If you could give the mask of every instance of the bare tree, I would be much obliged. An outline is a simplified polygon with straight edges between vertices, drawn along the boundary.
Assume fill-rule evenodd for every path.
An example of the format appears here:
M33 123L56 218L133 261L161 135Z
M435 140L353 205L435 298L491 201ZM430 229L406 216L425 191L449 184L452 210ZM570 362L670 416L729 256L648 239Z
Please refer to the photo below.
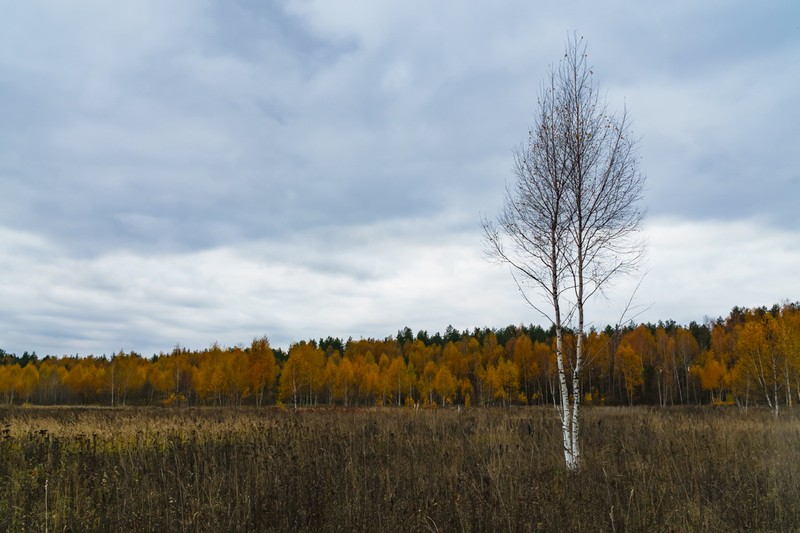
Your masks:
M604 289L615 275L635 271L644 248L635 238L644 216L638 206L644 181L638 167L636 141L632 136L626 111L619 114L611 113L600 96L588 65L584 40L572 39L567 42L565 55L556 68L552 68L540 91L537 114L526 144L514 151L514 184L507 187L504 206L496 221L483 220L487 251L492 258L509 265L525 301L550 321L556 332L556 356L560 387L560 412L566 467L572 471L580 465L579 431L580 427L581 377L584 368L583 343L586 332L586 302ZM563 346L563 328L568 325L576 331L575 357L568 357ZM535 297L544 297L544 304L538 302Z

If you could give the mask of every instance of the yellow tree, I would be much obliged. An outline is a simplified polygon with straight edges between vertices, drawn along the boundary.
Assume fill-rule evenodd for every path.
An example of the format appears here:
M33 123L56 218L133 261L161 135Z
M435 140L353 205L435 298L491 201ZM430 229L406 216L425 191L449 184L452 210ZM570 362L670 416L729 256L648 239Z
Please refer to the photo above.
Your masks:
M336 376L333 384L334 392L334 399L341 402L346 406L348 405L356 386L355 374L353 364L350 359L345 357L341 361L338 366Z
M448 367L443 365L439 369L431 384L433 389L440 397L442 405L453 403L458 389L458 385L459 381L455 378Z
M697 364L693 365L690 372L698 378L701 389L710 393L712 404L715 400L714 394L716 391L719 401L723 401L723 390L728 378L728 373L726 367L715 356L713 351L707 350L701 357Z
M681 397L681 389L675 364L676 359L675 350L675 341L673 337L669 335L664 327L657 327L655 335L655 371L657 383L657 389L660 406L664 406L668 403L674 405L676 397Z
M194 375L196 366L199 364L201 354L176 347L168 358L168 362L167 367L171 369L174 373L174 380L175 384L174 393L174 398L178 401L182 401L191 397L196 394L192 380Z
M280 372L278 392L280 400L284 401L291 400L295 409L298 407L299 403L302 399L302 366L299 362L297 357L293 357L291 356L284 362Z
M474 393L474 389L470 380L468 379L464 379L458 384L460 396L463 400L465 408L470 408L472 400L471 399Z
M500 387L503 391L503 396L509 403L514 401L519 396L520 376L520 371L516 364L509 360L501 359L497 367L497 373Z
M391 365L391 361L389 357L386 353L381 353L377 364L378 366L378 372L375 381L375 390L377 402L380 405L384 405L388 403L391 395L392 387L392 383L389 378L388 374L388 370Z
M451 341L445 345L442 351L441 360L441 365L446 366L452 375L459 379L466 377L469 369L469 362L466 358L466 342L463 343L464 347L464 353ZM458 344L463 344L460 340Z
M635 389L643 383L643 374L642 361L641 357L635 349L627 342L623 341L617 350L616 356L617 362L617 366L624 380L626 393L630 404L632 405Z
M479 357L472 369L472 375L474 379L474 389L479 405L484 405L494 398L493 371L491 368L496 367L496 365L505 352L503 345L499 343L495 333L490 332L485 335Z
M161 401L172 403L179 400L176 388L176 358L162 354L157 360L148 367L147 372L147 380L151 385L153 392L157 394Z
M396 405L402 405L402 399L404 391L408 389L407 368L402 356L393 359L391 363L385 372L385 376L386 382L392 391Z
M38 382L40 376L36 366L32 363L28 363L19 371L14 386L15 392L18 398L25 403L29 402L32 394Z
M405 371L405 376L403 380L404 385L406 386L408 391L405 399L406 404L410 403L414 400L415 396L416 387L418 379L417 371L413 364L409 362L406 366Z
M730 390L731 383L734 381L739 371L734 371L734 366L736 359L736 338L732 331L721 322L711 324L710 329L709 353L705 354L703 361L704 365L708 358L713 358L722 367L714 369L711 365L705 372L706 385L712 385L709 380L713 381L715 372L723 375L718 392L718 397L720 401L724 401L725 397Z
M49 403L53 404L63 402L63 379L67 375L67 371L64 365L64 361L53 357L47 357L41 363L38 369L39 373L39 380L37 386L37 395L41 403Z
M585 381L583 385L584 397L587 401L596 404L604 402L604 396L601 392L600 386L607 377L607 373L609 366L611 347L611 340L609 335L604 332L599 332L592 330L586 337L584 345L584 351L587 363L585 377Z
M745 405L749 402L750 387L753 387L755 393L764 399L767 405L776 417L779 413L781 400L785 390L785 374L786 362L780 340L780 323L768 313L761 318L751 315L737 329L736 353L737 358L732 375L732 386L739 397L745 395Z
M791 405L793 395L791 392L791 387L790 383L793 379L795 383L795 392L800 402L800 308L795 304L784 306L781 315L783 351L786 355L787 404Z
M201 355L196 366L193 370L192 379L195 390L201 400L206 401L210 400L217 404L238 404L250 394L250 363L249 356L239 347L223 350L215 343L209 350Z
M492 397L499 400L505 406L516 398L519 392L519 370L516 364L509 360L502 358L494 365L489 365L486 369L484 373L483 379L491 388Z
M249 397L253 392L251 385L252 380L250 355L238 346L228 350L223 357L224 364L223 373L223 390L227 397L228 404L239 404L243 400Z
M336 394L335 390L339 366L341 361L338 350L333 350L330 356L327 358L324 373L324 389L328 404L332 405L336 402L335 394Z
M700 349L696 339L688 329L679 327L673 333L674 344L673 373L679 386L679 398L682 403L687 403L691 401L690 396L690 372L691 366L700 354Z
M467 378L472 375L474 375L474 371L477 363L479 363L482 355L482 348L480 342L474 337L470 337L466 342L465 351L465 362L467 366L467 374L461 376L462 379Z
M439 370L437 364L433 361L429 361L425 366L420 377L419 376L418 388L421 396L427 400L427 403L432 404L434 403L434 393L433 382Z
M539 388L541 395L542 401L547 401L547 395L555 401L558 395L557 386L558 375L554 349L548 344L544 342L535 341L533 345L533 356L539 371Z
M354 362L354 375L356 387L356 399L364 404L374 401L378 383L379 369L377 364L371 351L367 351L366 354L361 354L357 356Z
M499 343L495 334L493 333L488 333L484 339L481 356L481 365L486 368L490 365L496 365L505 352L504 347Z
M73 359L67 373L63 378L63 382L67 389L71 394L80 398L82 403L86 403L92 401L96 401L101 392L106 391L110 383L105 361L90 356L80 359Z
M132 353L127 355L120 351L117 355L113 356L110 363L111 397L111 401L112 407L118 401L125 405L128 395L138 391L146 384L148 366L148 362L142 359L138 354Z
M223 354L219 345L215 343L210 349L200 354L197 362L197 366L192 369L192 382L195 392L201 401L210 401L221 404L224 385L225 362L223 360Z
M538 366L534 357L533 344L529 336L520 328L520 333L516 339L513 349L513 360L518 368L523 391L526 397L526 401L530 401L533 385L539 372Z
M639 325L634 329L625 333L621 339L621 343L627 343L638 355L643 373L645 368L653 369L657 358L656 341L649 327L645 325ZM638 386L645 386L644 373L641 380L638 380ZM643 396L642 399L647 400Z
M417 339L410 343L408 343L404 346L405 354L409 366L412 366L416 373L423 370L428 362L433 361L437 361L441 355L441 348L437 345L432 345L426 346L421 340Z
M302 342L292 346L289 351L289 355L281 372L279 388L279 395L285 401L291 399L295 408L300 404L312 404L318 402L318 393L323 389L325 373L325 357L324 352L311 343Z
M710 349L713 351L715 358L728 368L730 368L735 360L736 354L736 337L721 323L716 323L711 328Z
M4 365L0 366L0 393L5 395L7 403L11 404L14 400L14 396L17 389L16 385L22 368L16 363L12 365Z

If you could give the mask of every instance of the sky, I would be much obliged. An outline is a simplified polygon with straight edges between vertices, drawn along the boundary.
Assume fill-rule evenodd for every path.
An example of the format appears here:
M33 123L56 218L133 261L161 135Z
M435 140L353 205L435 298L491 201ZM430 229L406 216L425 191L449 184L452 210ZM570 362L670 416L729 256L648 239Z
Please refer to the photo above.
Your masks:
M496 216L513 173L513 149L525 140L536 110L538 90L550 66L558 63L569 35L584 37L596 82L613 110L626 108L639 141L640 168L647 180L644 192L646 259L637 276L617 279L590 309L589 324L601 328L622 320L696 322L727 316L733 306L753 307L800 300L800 166L800 5L795 1L567 2L355 1L147 0L129 2L32 0L0 3L0 346L9 353L98 355L133 351L148 355L181 347L235 346L266 335L274 348L321 337L385 338L407 325L414 331L548 323L522 299L507 267L486 260L480 218Z

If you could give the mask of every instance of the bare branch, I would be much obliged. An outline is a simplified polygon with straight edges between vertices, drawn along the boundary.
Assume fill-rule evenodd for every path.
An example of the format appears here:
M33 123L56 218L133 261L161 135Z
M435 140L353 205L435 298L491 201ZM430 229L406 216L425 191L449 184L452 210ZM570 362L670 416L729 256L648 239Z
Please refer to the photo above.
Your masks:
M560 410L567 467L577 467L579 459L578 439L581 373L586 363L582 358L585 323L585 303L599 293L618 275L632 273L639 267L645 245L636 238L644 216L639 206L645 177L639 171L636 150L637 141L630 132L627 108L618 114L609 111L594 82L592 69L588 66L585 42L574 35L567 43L564 57L556 68L551 68L539 92L539 107L526 143L514 150L514 182L506 187L505 203L495 223L482 220L489 255L499 262L508 264L525 302L554 325L556 333L556 353L562 406ZM575 358L568 358L563 350L562 327L577 320ZM622 318L631 309L632 299L627 302ZM534 293L544 298L542 305L533 298ZM543 311L545 305L552 308L552 313ZM571 387L567 379L568 370L571 378Z

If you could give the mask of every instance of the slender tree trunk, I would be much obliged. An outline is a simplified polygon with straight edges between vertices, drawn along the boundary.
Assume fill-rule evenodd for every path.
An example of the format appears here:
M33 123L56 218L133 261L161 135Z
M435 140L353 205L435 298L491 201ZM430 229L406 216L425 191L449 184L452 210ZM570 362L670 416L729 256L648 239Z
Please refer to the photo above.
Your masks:
M749 406L749 394L750 384L750 380L749 377L746 381L746 388L745 405L745 409L746 411Z
M774 415L777 419L779 412L779 404L780 406L779 397L779 384L777 363L776 362L774 352L771 357L772 361L773 384L774 406Z
M797 374L795 378L795 382L796 386L795 387L797 391L797 395L798 395L797 401L800 402L800 374Z
M785 382L786 384L786 396L787 406L791 409L792 403L791 384L789 370L788 360L784 359Z
M572 463L567 463L568 469L573 470L578 468L580 464L579 430L580 426L580 408L582 399L580 381L583 368L582 359L584 332L583 279L581 250L579 246L578 271L579 280L578 285L577 310L578 316L578 323L576 345L576 358L572 376L572 398L571 431L570 430Z
M660 407L664 407L665 403L662 397L662 388L661 383L662 377L662 373L659 369L657 379L658 392L659 404Z
M576 364L573 373L571 426L571 442L572 464L568 464L568 469L577 469L580 464L579 430L580 426L580 410L582 398L581 393L580 381L582 370L582 340L583 336L580 332L577 340L576 359ZM578 329L582 330L582 327Z

